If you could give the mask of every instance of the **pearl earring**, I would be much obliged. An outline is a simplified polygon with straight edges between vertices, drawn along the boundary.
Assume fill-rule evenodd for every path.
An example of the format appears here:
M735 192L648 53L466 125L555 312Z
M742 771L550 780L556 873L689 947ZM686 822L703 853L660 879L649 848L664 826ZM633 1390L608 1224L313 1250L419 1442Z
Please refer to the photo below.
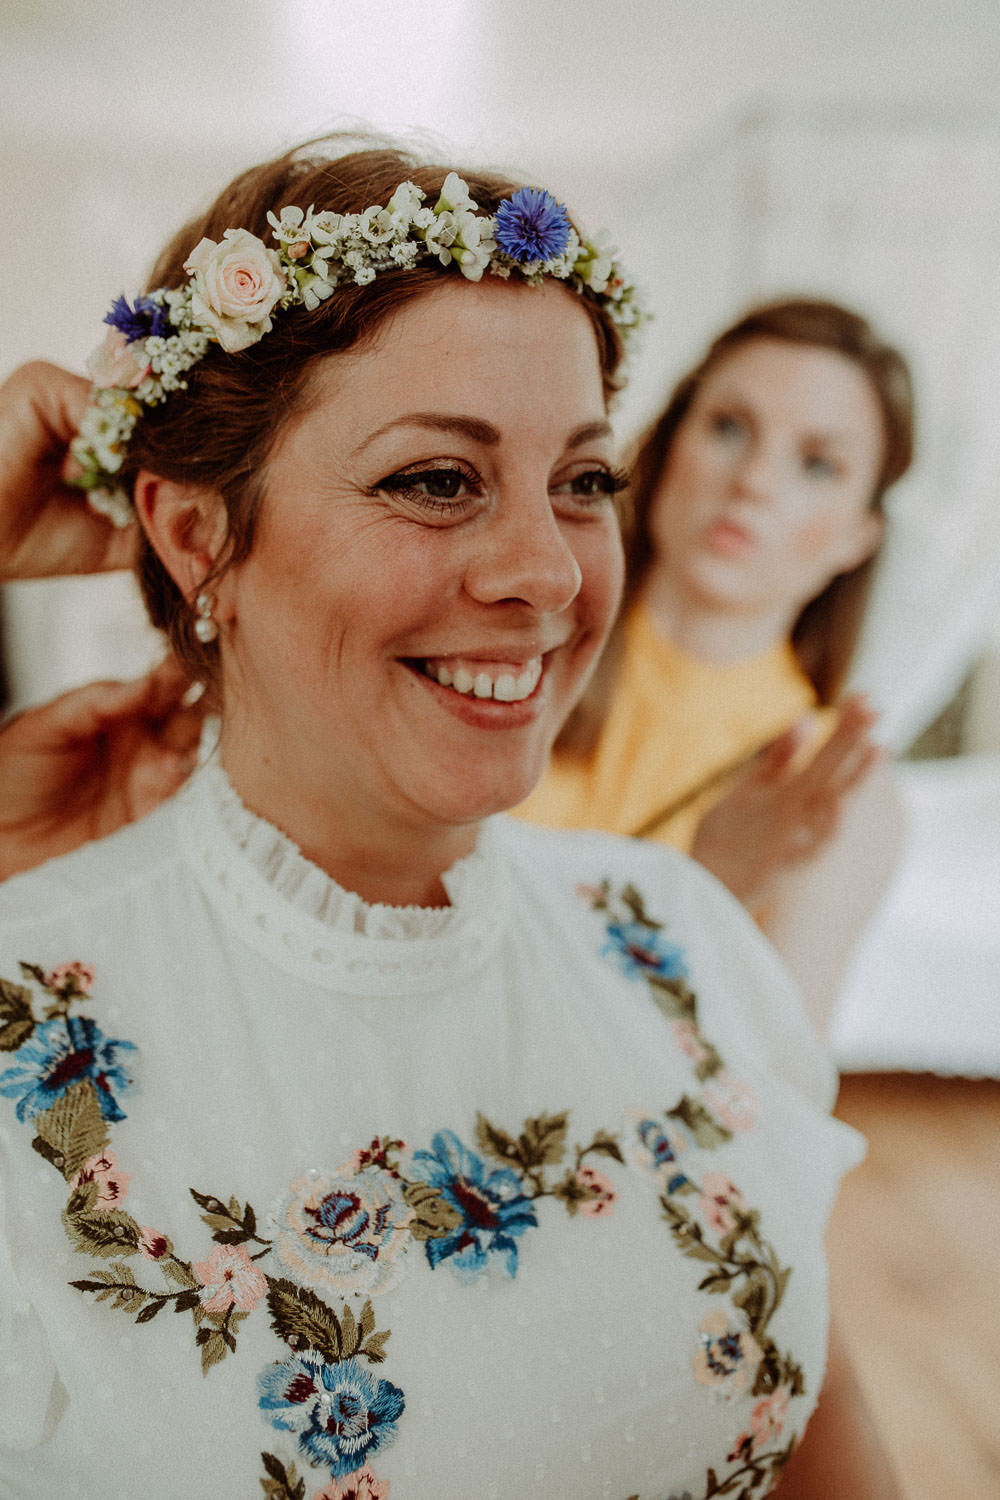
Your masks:
M194 631L197 638L202 644L207 644L215 640L218 634L218 627L212 616L214 601L213 595L203 592L196 597L195 606L198 616L194 623Z

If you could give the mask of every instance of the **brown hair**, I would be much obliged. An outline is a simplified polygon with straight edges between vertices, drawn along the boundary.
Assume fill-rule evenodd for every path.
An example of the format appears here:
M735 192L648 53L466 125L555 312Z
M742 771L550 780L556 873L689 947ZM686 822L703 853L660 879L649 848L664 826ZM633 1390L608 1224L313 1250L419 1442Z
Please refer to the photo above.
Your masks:
M371 341L385 320L407 303L441 284L441 269L419 264L415 269L382 271L369 286L346 284L311 312L276 313L271 333L246 350L230 355L214 345L188 376L188 389L145 411L136 426L120 478L128 490L141 467L172 481L210 486L222 497L227 517L227 535L207 584L250 553L263 489L267 457L288 421L302 410L308 398L308 380L317 360ZM163 250L149 277L148 289L177 287L187 281L184 262L202 237L220 240L227 228L242 228L270 243L269 213L292 203L347 214L387 201L402 181L411 180L434 201L452 167L423 163L394 144L366 142L364 149L344 150L358 138L335 135L307 143L241 174L223 191L208 210L185 225ZM136 569L151 620L166 631L175 651L194 676L213 684L217 673L218 647L196 639L193 609L144 537ZM567 292L579 297L593 323L606 395L613 393L622 354L620 337L609 316L590 293ZM482 211L491 212L522 185L505 177L457 168Z
M584 698L569 719L557 742L558 748L583 756L594 747L609 705L622 654L624 618L642 587L654 555L649 525L655 494L675 437L703 380L730 354L750 341L764 338L836 351L855 363L867 377L882 412L885 437L883 461L871 499L871 508L881 515L886 490L907 471L913 456L914 399L910 374L902 354L879 338L865 318L833 302L801 298L771 302L752 309L713 341L701 361L675 387L663 411L639 438L633 462L625 540L626 562L625 588L618 620ZM875 556L835 578L801 610L790 639L799 661L823 705L835 702L841 690L857 643L874 574Z

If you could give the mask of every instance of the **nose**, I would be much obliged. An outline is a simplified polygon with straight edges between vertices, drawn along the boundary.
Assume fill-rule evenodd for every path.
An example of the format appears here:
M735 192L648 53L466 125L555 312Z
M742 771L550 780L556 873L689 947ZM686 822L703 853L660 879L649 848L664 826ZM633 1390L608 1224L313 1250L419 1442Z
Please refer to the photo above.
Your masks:
M746 445L734 469L734 486L739 497L755 500L765 500L774 489L777 473L777 456L762 442L756 441Z
M466 593L480 603L520 602L540 613L556 613L568 607L579 593L583 581L580 565L546 493L538 502L522 501L499 507L486 532L477 538L477 549L465 573Z

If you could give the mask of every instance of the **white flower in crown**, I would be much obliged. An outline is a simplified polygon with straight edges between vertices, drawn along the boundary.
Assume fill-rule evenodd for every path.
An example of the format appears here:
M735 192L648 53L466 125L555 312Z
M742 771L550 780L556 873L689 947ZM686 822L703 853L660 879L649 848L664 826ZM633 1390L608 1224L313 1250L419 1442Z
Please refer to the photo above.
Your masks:
M376 205L368 208L360 216L359 231L364 240L372 245L378 246L386 244L397 235L402 226L404 234L408 226L390 210Z
M450 172L446 177L435 209L436 213L445 210L474 212L478 205L470 196L467 183L456 172Z
M327 210L316 213L311 205L302 228L317 248L317 253L324 255L332 254L335 248L342 240L345 217L333 211Z
M426 195L418 186L410 181L404 181L394 192L387 205L389 211L414 223L420 214L431 215L431 210L421 208ZM429 218L424 222L430 222Z
M272 328L270 314L288 287L279 256L249 231L228 229L219 243L203 237L183 266L192 276L191 311L194 321L212 329L223 348L231 353L247 348Z

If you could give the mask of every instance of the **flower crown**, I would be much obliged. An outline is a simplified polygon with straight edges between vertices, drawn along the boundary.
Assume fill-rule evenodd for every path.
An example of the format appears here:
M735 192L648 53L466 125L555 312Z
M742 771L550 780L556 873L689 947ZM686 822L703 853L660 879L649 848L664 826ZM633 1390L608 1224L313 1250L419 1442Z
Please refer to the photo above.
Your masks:
M419 262L454 263L465 278L477 283L486 272L508 279L515 270L530 285L552 276L593 294L625 337L645 320L634 289L609 251L578 237L563 206L544 190L523 187L500 203L495 215L478 215L465 180L451 172L434 207L424 206L425 193L411 181L402 182L385 207L373 206L356 215L289 207L268 215L277 251L244 229L227 229L219 243L203 237L183 265L190 278L180 289L158 289L133 301L118 296L104 320L110 332L87 364L95 389L71 451L83 470L74 483L87 491L90 504L122 527L135 518L131 500L115 479L142 408L158 405L172 392L187 387L186 375L215 343L231 354L248 348L272 329L271 313L297 306L314 311L343 281L365 286L383 270L412 268Z

